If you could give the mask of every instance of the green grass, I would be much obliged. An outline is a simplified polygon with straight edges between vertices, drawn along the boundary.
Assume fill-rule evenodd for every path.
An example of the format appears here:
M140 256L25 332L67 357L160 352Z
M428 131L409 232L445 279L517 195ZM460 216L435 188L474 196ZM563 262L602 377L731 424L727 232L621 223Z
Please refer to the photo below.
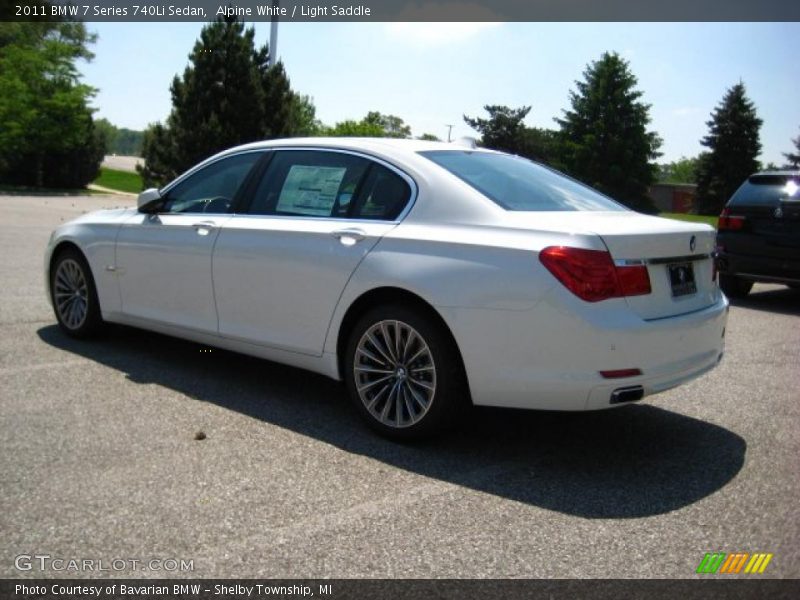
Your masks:
M93 183L96 185L119 191L137 194L142 191L143 187L141 176L137 173L116 170L102 167L100 170L100 175Z
M705 216L689 214L675 213L662 213L658 216L672 219L685 221L705 223L717 228L718 217L714 216Z

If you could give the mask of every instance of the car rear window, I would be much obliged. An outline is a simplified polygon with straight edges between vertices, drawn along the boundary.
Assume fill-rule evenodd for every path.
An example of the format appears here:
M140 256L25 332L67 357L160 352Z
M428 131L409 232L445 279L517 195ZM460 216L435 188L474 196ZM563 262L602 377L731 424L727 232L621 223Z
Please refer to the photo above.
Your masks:
M800 201L800 176L789 174L783 175L777 174L752 175L745 183L744 182L731 198L728 204L732 206L777 205L782 201L791 200Z
M456 150L425 151L421 154L460 178L503 208L510 211L622 211L626 209L611 199L588 187L551 169L522 158L505 154Z

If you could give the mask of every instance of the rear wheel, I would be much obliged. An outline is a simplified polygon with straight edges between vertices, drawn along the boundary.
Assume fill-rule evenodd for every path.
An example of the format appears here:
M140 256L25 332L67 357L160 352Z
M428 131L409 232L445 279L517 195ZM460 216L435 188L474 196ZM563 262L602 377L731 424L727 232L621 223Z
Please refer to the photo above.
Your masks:
M61 252L54 261L51 271L51 292L52 302L59 325L64 332L73 337L80 338L88 337L97 332L103 323L95 286L89 266L82 254L77 250L70 248Z
M456 348L447 332L435 320L420 312L400 306L387 306L373 309L360 319L351 333L346 351L345 380L350 397L368 424L382 435L395 439L408 439L430 435L453 423L466 397L466 387Z
M753 286L753 281L739 278L733 275L720 274L720 286L722 290L728 297L735 298L744 298L750 291Z

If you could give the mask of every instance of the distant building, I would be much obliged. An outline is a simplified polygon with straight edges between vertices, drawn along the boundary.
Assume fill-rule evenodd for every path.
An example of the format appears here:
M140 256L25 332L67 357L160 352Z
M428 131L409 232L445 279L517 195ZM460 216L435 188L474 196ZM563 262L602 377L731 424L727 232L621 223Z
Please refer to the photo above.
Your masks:
M649 187L649 195L660 212L677 213L691 213L696 212L696 190L697 186L695 184L673 183L656 183Z

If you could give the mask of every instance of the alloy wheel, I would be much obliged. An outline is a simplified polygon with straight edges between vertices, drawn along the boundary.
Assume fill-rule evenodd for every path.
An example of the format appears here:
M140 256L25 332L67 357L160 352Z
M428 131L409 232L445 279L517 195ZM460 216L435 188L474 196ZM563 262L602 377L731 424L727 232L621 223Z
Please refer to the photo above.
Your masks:
M61 322L68 328L72 330L79 329L87 319L89 303L89 288L87 280L82 268L74 259L68 258L59 263L54 276L54 300Z
M436 391L436 366L430 348L420 333L408 324L397 320L382 320L375 323L365 331L357 344L353 366L356 388L359 398L371 416L384 425L394 428L404 428L413 425L421 420L431 407Z

